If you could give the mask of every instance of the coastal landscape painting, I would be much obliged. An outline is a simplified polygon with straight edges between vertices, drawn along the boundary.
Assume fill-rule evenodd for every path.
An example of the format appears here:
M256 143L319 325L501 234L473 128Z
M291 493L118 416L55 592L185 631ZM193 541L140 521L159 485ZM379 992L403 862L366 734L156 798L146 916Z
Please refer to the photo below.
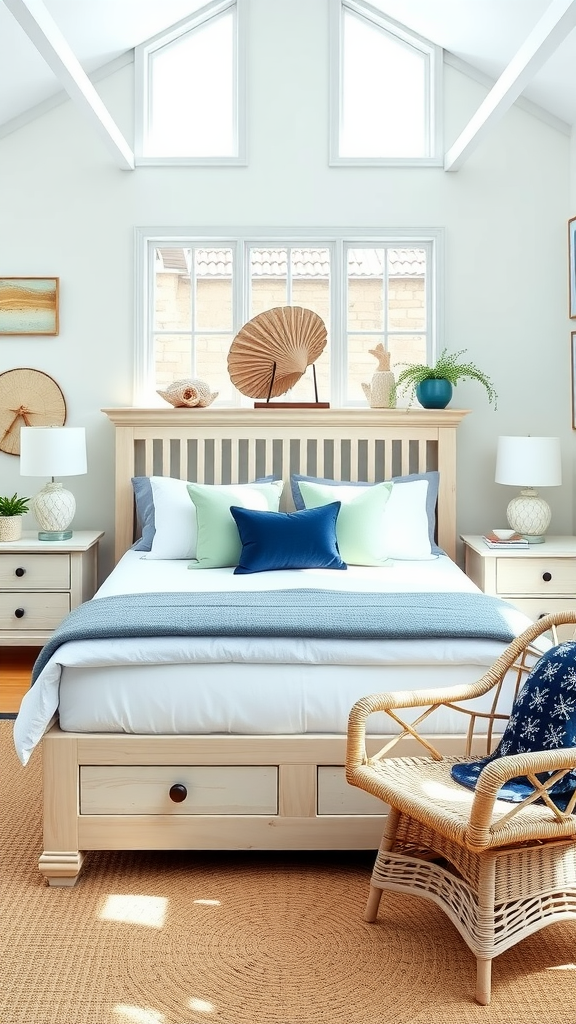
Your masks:
M25 278L17 277L0 278L0 335L57 335L59 331L59 277L42 278L38 277Z

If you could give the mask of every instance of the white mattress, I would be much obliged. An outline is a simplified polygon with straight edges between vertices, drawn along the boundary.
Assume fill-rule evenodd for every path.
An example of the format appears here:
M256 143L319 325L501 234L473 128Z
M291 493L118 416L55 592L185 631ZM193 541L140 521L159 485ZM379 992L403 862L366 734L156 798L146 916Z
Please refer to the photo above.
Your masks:
M16 749L24 764L56 711L64 730L84 732L278 734L345 733L350 708L357 698L372 692L475 681L505 647L497 641L452 639L386 641L224 637L74 641L61 646L24 699L15 726ZM350 567L345 573L326 570L286 571L235 576L232 569L189 570L187 561L153 561L129 550L94 598L132 592L245 590L304 587L358 591L479 591L447 555L424 561L403 561L384 568ZM510 625L517 634L531 621L510 605ZM445 734L455 731L450 717L438 718L431 729ZM383 722L373 715L371 731L383 732Z

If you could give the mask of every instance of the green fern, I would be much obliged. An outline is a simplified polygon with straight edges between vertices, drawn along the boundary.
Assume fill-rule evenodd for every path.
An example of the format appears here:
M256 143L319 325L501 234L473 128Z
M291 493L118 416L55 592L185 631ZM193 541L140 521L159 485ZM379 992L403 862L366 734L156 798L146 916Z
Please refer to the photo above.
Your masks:
M6 517L19 516L27 513L29 509L28 507L31 499L27 497L18 497L16 493L12 497L0 496L0 517Z
M460 358L466 353L465 349L450 354L447 349L443 349L433 367L424 364L408 365L400 373L396 381L396 391L402 394L409 392L411 400L414 400L417 385L427 379L446 379L455 387L460 380L474 380L483 385L487 393L489 403L494 405L496 411L498 396L493 383L489 377L485 374L472 362L459 362Z

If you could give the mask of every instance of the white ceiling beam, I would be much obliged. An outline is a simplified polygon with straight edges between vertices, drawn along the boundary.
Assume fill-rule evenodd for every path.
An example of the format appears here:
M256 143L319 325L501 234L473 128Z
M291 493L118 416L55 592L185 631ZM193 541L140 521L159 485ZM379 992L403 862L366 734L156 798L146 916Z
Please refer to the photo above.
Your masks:
M4 0L4 3L58 79L70 98L78 105L109 149L120 167L125 170L133 170L135 165L133 152L115 123L84 70L41 0Z
M535 74L545 63L576 25L576 0L552 0L551 4L504 71L453 145L445 154L444 167L445 171L456 171L464 162L494 125L512 105L524 90Z

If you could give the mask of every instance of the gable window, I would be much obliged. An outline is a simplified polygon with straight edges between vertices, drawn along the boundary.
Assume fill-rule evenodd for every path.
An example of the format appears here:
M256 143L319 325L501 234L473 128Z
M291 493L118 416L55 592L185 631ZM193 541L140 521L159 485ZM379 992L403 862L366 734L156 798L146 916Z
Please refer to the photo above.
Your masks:
M440 164L439 129L439 102L441 55L437 47L387 18L375 7L360 0L332 0L332 76L331 163L415 163Z
M369 383L377 365L371 351L381 343L391 356L391 368L433 359L438 328L437 271L442 240L441 231L404 233L401 237L376 231L325 235L303 229L296 237L282 228L258 238L250 234L202 236L183 229L164 236L147 229L136 230L138 293L135 364L135 404L160 404L157 392L176 380L197 377L218 392L217 405L252 405L253 397L244 396L231 384L226 361L232 340L246 322L266 310L282 305L297 305L314 310L326 324L328 340L322 354L281 401L329 401L333 407L366 406L363 383Z
M213 0L174 27L136 48L135 60L137 89L136 102L136 150L138 163L244 163L243 94L243 64L245 47L240 46L238 6L243 0Z

